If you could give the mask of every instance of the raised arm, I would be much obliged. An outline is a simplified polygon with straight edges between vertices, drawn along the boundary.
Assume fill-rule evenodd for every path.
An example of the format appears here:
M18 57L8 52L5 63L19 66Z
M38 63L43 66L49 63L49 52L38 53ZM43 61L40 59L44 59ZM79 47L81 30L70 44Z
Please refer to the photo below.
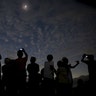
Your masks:
M69 67L70 65L70 68L75 68L79 63L79 61L76 61L76 64L72 66L70 63Z
M23 53L24 53L26 58L28 58L28 55L24 48L22 48Z
M85 60L85 57L87 57L87 54L83 54L81 60L81 62L83 62L87 64L87 60Z

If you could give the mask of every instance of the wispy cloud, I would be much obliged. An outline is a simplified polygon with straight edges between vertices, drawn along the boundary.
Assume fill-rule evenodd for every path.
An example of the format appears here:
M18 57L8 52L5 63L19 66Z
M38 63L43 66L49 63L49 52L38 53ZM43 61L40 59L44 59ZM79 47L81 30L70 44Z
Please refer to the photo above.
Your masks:
M38 62L42 63L46 58L45 58L47 54L51 53L55 56L54 60L56 61L60 58L65 55L69 57L70 57L71 60L74 56L75 59L84 52L92 53L96 54L96 37L95 39L96 31L96 10L77 3L73 1L61 0L46 0L48 1L40 0L13 0L3 0L0 4L1 7L0 12L0 44L3 46L0 46L0 51L4 52L9 50L10 55L17 57L13 54L15 54L14 49L15 51L17 50L21 47L25 47L28 52L29 56L34 55L38 57ZM27 3L29 7L29 9L25 11L21 8L23 3Z

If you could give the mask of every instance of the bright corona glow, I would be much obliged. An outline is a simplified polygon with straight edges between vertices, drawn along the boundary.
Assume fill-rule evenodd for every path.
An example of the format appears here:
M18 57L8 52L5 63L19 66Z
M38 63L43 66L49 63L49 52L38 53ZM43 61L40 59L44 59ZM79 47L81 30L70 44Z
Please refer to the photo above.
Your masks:
M28 4L23 4L22 9L24 10L28 10Z
M28 6L26 5L24 5L24 9L27 9Z

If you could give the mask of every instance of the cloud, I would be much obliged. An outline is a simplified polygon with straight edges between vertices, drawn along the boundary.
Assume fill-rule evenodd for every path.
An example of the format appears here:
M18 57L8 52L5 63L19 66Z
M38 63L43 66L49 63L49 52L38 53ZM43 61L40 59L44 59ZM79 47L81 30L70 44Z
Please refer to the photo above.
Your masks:
M16 50L15 51L22 47L26 48L28 52L29 56L33 55L37 57L38 61L41 65L46 59L46 55L50 53L54 54L54 60L55 62L61 58L63 56L68 56L72 61L78 59L81 54L85 52L91 53L91 52L96 54L96 50L95 52L96 46L96 40L95 36L96 26L96 10L77 3L75 1L59 0L45 0L47 1L41 0L35 0L37 1L32 0L28 0L24 2L23 1L23 0L2 0L4 1L0 2L1 7L0 12L0 44L3 46L0 46L0 50L6 54L7 47L9 51L12 50L10 53L13 57L15 53L12 51ZM30 9L31 10L26 11L26 12L21 8L23 3L27 3Z

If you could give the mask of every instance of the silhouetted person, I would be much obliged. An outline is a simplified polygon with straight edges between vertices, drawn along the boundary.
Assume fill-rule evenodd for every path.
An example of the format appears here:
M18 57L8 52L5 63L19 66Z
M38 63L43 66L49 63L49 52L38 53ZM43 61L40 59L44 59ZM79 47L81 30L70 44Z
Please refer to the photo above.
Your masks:
M39 69L39 64L36 63L36 57L31 57L30 60L30 64L28 64L27 69L29 75L28 76L29 78L28 83L29 93L30 95L34 94L35 96L40 95L40 91L39 93L40 89L41 75L40 76Z
M94 60L94 56L92 55L83 54L81 61L85 63L86 65L87 63L89 75L89 80L93 81L91 82L96 82L96 60Z
M17 79L18 83L19 92L21 95L24 91L26 87L26 75L27 77L26 70L26 64L28 59L28 55L26 51L25 51L23 47L22 49L18 50L17 53L18 58L16 59L15 60L16 63L18 67L17 71L18 69L18 81ZM26 56L23 56L24 55Z
M73 79L72 75L71 68L75 68L79 63L79 61L76 61L76 64L72 66L71 64L67 64L69 63L68 58L64 57L62 59L62 67L63 67L67 70L67 74L68 80L66 87L66 94L68 95L69 94L70 95L72 90L73 84Z
M45 89L44 87L45 92L44 90L45 94L45 95L50 96L54 95L54 66L53 55L52 54L48 54L47 56L47 60L44 64L44 83Z
M90 88L89 86L91 93L96 94L95 90L94 92L95 89L94 89L96 86L96 60L94 60L94 55L90 55L84 54L83 53L81 61L85 63L85 65L86 63L88 67L89 79L89 84Z
M66 74L68 74L66 69L63 65L62 67L63 64L61 60L60 59L57 63L56 77L56 94L57 96L61 96L68 95L66 94L68 90L67 89L67 84L69 84L68 75Z
M71 64L67 64L69 63L68 58L64 57L63 56L62 60L64 67L68 70L69 74L68 73L70 80L70 84L72 87L73 83L73 79L71 69L75 68L79 63L79 61L76 61L76 64L72 66Z
M3 72L2 81L3 88L5 91L6 95L10 96L14 96L12 95L16 96L17 94L17 89L16 85L17 87L16 82L16 78L17 80L16 75L17 75L16 72L17 71L16 67L15 60L11 60L10 58L5 58L4 61L5 64L2 66L2 74Z

